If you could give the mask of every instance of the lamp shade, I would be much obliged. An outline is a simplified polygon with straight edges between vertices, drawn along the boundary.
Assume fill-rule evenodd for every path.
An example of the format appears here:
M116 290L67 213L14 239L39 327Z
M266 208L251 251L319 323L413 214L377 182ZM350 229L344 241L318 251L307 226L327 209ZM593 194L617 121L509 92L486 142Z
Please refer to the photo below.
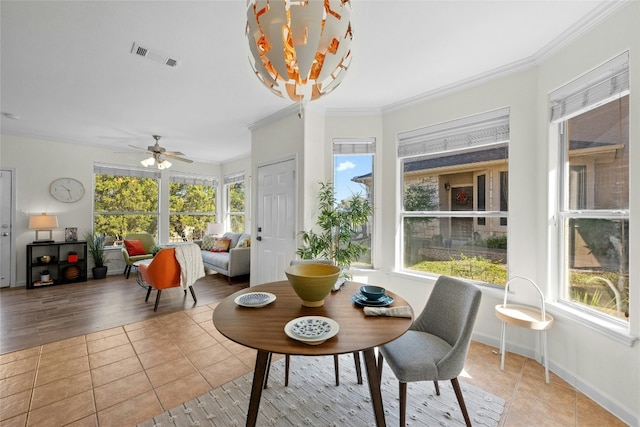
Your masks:
M37 230L47 230L59 227L58 226L58 220L56 215L47 215L45 212L40 215L34 215L30 216L29 223L29 228Z
M29 219L29 228L36 230L35 235L36 239L33 243L53 242L52 237L52 229L58 227L58 220L56 215L47 215L45 212L40 215L31 215ZM40 239L40 234L45 234L46 237L45 232L48 232L48 236L44 239Z
M207 234L214 235L219 235L224 233L224 224L220 223L208 223L207 228Z
M313 0L309 1L279 0L264 1L258 0L248 0L246 33L253 61L249 60L256 75L274 94L283 97L287 96L294 101L310 101L329 93L338 86L344 77L351 61L351 49L352 33L350 19L351 5L349 0Z

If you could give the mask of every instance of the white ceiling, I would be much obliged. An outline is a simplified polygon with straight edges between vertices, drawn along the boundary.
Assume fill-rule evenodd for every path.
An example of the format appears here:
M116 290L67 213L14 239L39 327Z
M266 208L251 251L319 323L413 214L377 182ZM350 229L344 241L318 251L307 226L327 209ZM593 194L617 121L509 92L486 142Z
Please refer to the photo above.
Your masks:
M270 93L252 73L245 34L246 0L222 1L11 1L1 0L0 102L2 134L23 136L104 147L117 151L128 150L129 144L145 147L153 143L152 134L162 135L161 144L169 150L182 151L188 158L207 163L218 163L250 155L250 125L288 107L293 103ZM465 84L535 64L620 7L625 2L540 0L536 1L388 1L352 0L353 59L344 82L332 93L312 105L330 112L379 112ZM172 68L129 53L134 42L180 61L179 67ZM7 118L7 114L19 116L18 120ZM132 150L132 156L145 156Z

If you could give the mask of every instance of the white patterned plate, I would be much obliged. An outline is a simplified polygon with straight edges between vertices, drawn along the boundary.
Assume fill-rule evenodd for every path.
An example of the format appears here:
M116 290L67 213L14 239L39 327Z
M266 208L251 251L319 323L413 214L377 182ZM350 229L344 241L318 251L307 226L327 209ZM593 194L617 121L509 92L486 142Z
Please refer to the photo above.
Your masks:
M316 345L320 344L336 335L339 331L339 326L337 322L330 318L319 316L304 316L292 320L286 324L284 329L287 336L291 338L310 345Z
M267 305L276 300L276 296L273 294L265 292L251 292L239 296L234 299L234 301L236 304L244 307L257 308L263 307Z

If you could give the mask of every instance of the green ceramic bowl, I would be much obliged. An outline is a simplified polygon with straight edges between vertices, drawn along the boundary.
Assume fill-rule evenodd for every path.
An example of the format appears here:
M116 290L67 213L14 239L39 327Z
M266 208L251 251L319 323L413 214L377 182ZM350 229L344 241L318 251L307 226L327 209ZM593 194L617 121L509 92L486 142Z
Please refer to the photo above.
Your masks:
M325 298L330 292L337 280L340 272L339 268L335 266L327 264L319 264L312 263L308 264L300 264L289 266L284 270L289 282L298 296L302 299L302 306L313 307L323 306Z

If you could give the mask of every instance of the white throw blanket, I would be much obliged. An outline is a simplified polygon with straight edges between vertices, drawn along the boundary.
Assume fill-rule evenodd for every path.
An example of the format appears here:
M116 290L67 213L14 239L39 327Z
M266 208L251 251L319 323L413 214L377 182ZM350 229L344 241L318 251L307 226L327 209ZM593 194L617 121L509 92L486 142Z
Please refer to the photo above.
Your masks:
M194 283L200 278L205 276L204 266L202 260L200 247L197 244L191 243L189 244L181 244L175 246L175 256L181 268L180 282L181 288L186 289Z

